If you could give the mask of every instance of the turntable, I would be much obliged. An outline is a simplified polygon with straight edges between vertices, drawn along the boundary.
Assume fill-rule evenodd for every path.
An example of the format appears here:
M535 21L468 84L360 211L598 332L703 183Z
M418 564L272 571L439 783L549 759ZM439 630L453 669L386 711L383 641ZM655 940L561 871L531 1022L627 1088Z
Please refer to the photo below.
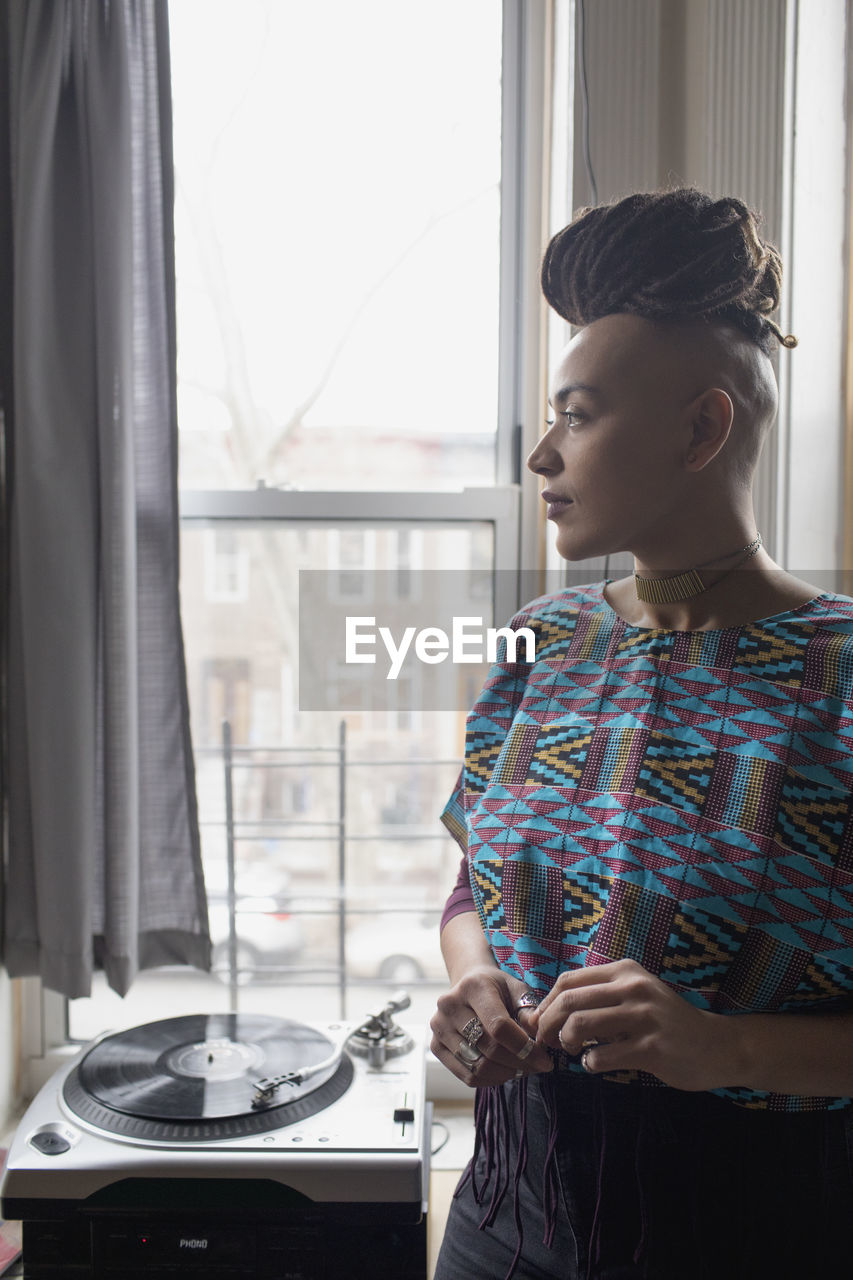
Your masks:
M393 1021L393 1015L409 1004L404 994L359 1024L310 1025L253 1014L210 1014L171 1018L102 1037L51 1078L27 1110L9 1152L0 1203L4 1217L23 1220L24 1277L33 1280L164 1280L187 1275L207 1280L312 1280L344 1274L357 1280L425 1280L430 1109L425 1102L424 1036Z

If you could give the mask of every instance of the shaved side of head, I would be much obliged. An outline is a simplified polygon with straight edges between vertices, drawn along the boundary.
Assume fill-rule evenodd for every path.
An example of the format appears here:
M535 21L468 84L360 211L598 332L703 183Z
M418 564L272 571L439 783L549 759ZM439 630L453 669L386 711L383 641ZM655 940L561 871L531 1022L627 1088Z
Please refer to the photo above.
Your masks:
M672 350L674 359L678 360L688 388L692 385L696 396L716 386L728 393L734 408L734 422L725 457L726 465L733 467L739 483L751 483L761 450L778 411L778 388L771 359L759 346L741 331L727 324L690 320L654 324L661 340Z

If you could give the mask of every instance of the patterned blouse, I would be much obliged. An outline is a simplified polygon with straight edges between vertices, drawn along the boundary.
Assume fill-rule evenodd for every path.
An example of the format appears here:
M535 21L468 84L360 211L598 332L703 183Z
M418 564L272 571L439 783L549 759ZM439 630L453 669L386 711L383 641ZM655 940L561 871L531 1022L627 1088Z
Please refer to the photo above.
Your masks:
M853 998L853 599L825 592L801 607L744 626L692 633L632 627L614 613L598 584L540 598L512 619L512 628L530 627L536 636L536 661L496 663L468 720L464 769L442 818L466 854L471 897L498 965L536 990L547 991L561 971L632 957L698 1007L723 1014L827 1008ZM790 1111L840 1108L851 1098L802 1098L737 1087L714 1091L745 1106ZM643 1072L619 1072L611 1078L660 1084Z

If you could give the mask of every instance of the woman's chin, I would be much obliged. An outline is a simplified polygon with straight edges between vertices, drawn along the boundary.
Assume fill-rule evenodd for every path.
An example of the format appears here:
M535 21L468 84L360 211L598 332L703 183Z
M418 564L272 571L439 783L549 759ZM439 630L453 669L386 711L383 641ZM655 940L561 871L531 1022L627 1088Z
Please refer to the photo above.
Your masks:
M571 563L596 558L600 558L612 553L612 549L604 540L591 537L584 537L573 534L566 530L559 529L555 543L556 549L561 558Z

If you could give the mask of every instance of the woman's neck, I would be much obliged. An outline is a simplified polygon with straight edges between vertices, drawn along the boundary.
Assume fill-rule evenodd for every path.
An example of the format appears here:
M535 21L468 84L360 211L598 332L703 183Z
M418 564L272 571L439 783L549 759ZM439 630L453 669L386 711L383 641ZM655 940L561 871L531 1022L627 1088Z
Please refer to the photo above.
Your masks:
M713 570L706 574L711 583L705 590L685 600L661 603L638 599L633 575L609 583L605 591L606 600L618 615L631 625L642 628L681 631L713 630L742 625L798 607L820 594L820 589L789 574L774 562L764 549L760 549L740 567L715 578Z

